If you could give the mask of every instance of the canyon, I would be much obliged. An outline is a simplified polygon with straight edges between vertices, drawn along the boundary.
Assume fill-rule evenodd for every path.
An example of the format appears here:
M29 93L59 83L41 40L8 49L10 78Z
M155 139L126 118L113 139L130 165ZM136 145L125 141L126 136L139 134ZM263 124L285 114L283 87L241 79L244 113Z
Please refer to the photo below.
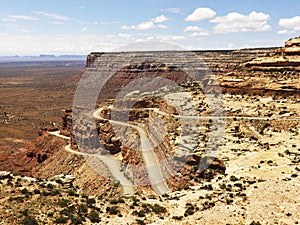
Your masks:
M86 213L75 215L84 223L88 224L92 220L87 216L94 210L102 223L138 224L165 223L193 224L257 224L299 224L300 201L299 197L300 145L300 85L299 78L300 58L299 37L286 41L283 48L247 49L228 51L157 52L91 53L87 59L85 72L80 71L61 86L69 96L75 95L75 104L68 100L68 106L57 110L65 109L52 121L36 130L36 140L32 141L14 137L1 137L0 170L10 172L1 172L1 220L13 224L25 216L9 202L23 200L19 203L30 210L39 222L46 217L49 224L61 216L71 223L75 214L62 212L72 206L53 207L64 198L71 202L88 201ZM6 128L17 129L21 117L3 106L1 110L1 121ZM76 100L81 82L94 80L86 85L90 91ZM97 74L113 70L115 64L123 65L111 76L97 78ZM40 204L39 196L50 203L39 209L32 207L29 203ZM152 176L148 168L154 161L159 167ZM163 188L153 183L156 177L163 178ZM7 79L2 78L1 85L7 88L13 88ZM106 81L97 97L94 92L102 81ZM201 75L195 78L187 65L195 69ZM51 194L51 183L61 194ZM115 166L115 162L121 168L113 172L111 165ZM36 194L36 188L48 194ZM55 217L45 215L50 210ZM74 203L75 212L80 206ZM123 63L132 58L129 65ZM146 160L150 156L155 161ZM17 217L11 211L22 216Z

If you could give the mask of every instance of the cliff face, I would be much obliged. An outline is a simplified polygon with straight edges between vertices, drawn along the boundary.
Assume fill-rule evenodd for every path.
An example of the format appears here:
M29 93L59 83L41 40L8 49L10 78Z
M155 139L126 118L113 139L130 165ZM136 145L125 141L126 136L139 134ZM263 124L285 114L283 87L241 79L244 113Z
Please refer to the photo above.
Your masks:
M296 56L300 56L300 35L299 37L293 38L285 42L284 53L286 55Z
M35 175L34 169L39 165L44 163L47 159L51 158L54 154L62 149L65 145L65 141L58 139L53 139L50 135L44 134L31 143L27 143L23 148L18 149L14 149L13 153L9 154L0 154L1 170L6 170L11 172L15 174L21 174L31 176Z
M260 57L253 60L245 64L246 67L250 67L255 70L277 70L282 71L286 70L293 71L299 71L300 69L300 37L296 37L285 42L285 46L276 50L274 53L270 54L269 53L267 57Z
M285 92L289 94L299 94L299 70L300 54L299 49L300 37L286 41L285 47L278 49L248 49L233 51L199 51L195 52L208 66L216 76L224 92L235 93L248 93L255 92L265 94L266 90L281 95ZM9 170L15 173L37 176L50 177L58 173L70 173L79 175L78 185L89 190L92 185L84 175L85 171L100 182L110 187L109 181L97 175L88 165L83 157L75 156L65 151L67 141L48 135L47 128L39 131L40 137L36 140L26 149L22 149L12 157L6 153L0 154L0 160L7 162L1 166L1 170ZM129 165L143 166L143 161L139 151L139 134L128 128L124 130L124 136L120 137L115 133L111 123L104 121L100 121L95 129L95 133L100 133L100 140L97 135L91 138L88 124L84 124L80 127L72 126L72 110L65 110L60 134L70 137L71 148L76 150L77 148L73 133L74 129L81 134L82 141L97 147L97 142L101 142L111 154L124 164L123 169L126 175L139 183L145 183L147 178L146 173L131 173ZM161 62L144 62L146 63L128 65L118 71L106 84L103 90L103 96L102 103L109 104L108 99L114 98L117 92L135 79L145 76L166 78L181 84L189 80L186 74L179 69ZM173 137L166 135L162 140L158 140L156 136L149 136L150 141L155 146L155 152L160 162L173 155L174 147L174 133L178 132L179 122L174 120L169 122L169 127L157 126L155 132L159 134L167 130ZM144 98L134 104L134 109L153 108L157 108L161 111L170 114L178 114L175 108L163 101L150 98ZM145 110L131 110L129 114L129 121L142 124L146 121L148 123L155 123L158 117L156 113ZM184 187L190 184L189 177L196 174L191 172L191 167L187 166L180 171L181 175L169 179L168 183L173 190ZM91 53L87 60L87 71L91 72L101 66L98 62L103 53ZM194 164L200 161L201 157L194 155L188 163ZM103 110L103 117L110 118L110 110ZM171 169L167 165L164 169L165 174L170 173ZM127 103L120 101L119 107L125 107ZM112 58L115 54L123 54L125 58L127 53L111 53ZM95 153L96 149L90 149L88 153ZM198 176L203 176L203 172L197 171ZM153 83L153 92L157 84ZM168 57L173 56L169 52ZM220 162L220 168L224 168ZM196 87L193 91L197 92ZM149 128L145 127L150 132Z

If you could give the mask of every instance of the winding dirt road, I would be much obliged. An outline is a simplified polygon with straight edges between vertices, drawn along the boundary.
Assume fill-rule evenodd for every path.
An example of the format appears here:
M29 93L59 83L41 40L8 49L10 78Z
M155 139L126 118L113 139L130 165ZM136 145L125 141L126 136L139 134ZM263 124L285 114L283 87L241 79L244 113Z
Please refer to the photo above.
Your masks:
M141 146L141 154L151 185L153 189L157 194L161 195L170 191L170 190L163 176L159 165L160 165L153 148L149 141L147 133L144 128L131 124L118 121L110 120L103 118L99 116L104 108L105 107L101 107L92 113L92 118L99 120L106 120L113 124L130 127L134 129L139 133ZM124 194L132 194L135 192L133 183L121 172L121 163L119 162L111 156L107 156L91 154L76 151L72 150L69 143L65 148L65 150L71 153L88 157L93 157L105 164L114 178L119 181L123 188ZM219 119L239 119L262 120L274 120L295 121L299 121L299 118L281 118L259 117L252 117L230 116L197 116L171 115L161 111L157 108L146 108L164 116L171 116L175 118L186 119L196 119L200 120ZM70 137L65 136L60 134L59 131L49 132L50 134L66 140L70 140ZM111 106L105 108L113 108ZM95 163L92 165L95 166Z
M110 156L105 156L92 154L76 151L72 149L70 144L69 144L65 146L65 150L73 154L78 155L84 156L89 158L93 158L100 161L105 164L105 165L109 170L111 174L115 179L119 181L123 188L124 195L125 194L132 194L135 192L133 183L127 178L124 175L120 170L121 170L121 163L116 160ZM47 132L50 134L57 137L62 138L66 140L70 140L70 137L69 137L59 134L59 130L54 132ZM92 166L97 166L94 162ZM98 170L101 171L101 168ZM93 168L96 169L98 168Z
M149 179L152 187L155 192L160 195L164 194L170 191L170 190L162 174L159 163L153 148L148 138L147 133L143 128L130 124L122 122L112 120L108 120L100 116L102 109L103 111L103 107L98 109L93 113L93 117L96 119L101 120L106 120L112 123L113 124L130 127L136 129L138 132L140 137L141 147L141 154L143 161L145 165L145 168L148 174Z

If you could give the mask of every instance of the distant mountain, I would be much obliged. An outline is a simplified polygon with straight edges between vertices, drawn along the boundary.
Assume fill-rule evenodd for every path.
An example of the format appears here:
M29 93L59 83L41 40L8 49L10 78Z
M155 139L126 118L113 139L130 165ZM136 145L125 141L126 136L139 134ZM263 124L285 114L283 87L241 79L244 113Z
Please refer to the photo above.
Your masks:
M38 56L17 56L19 55L13 56L0 56L0 62L16 62L33 61L56 61L77 60L81 61L82 60L86 60L86 55L54 55L42 54Z
M55 67L85 67L86 61L86 55L60 55L58 56L54 55L42 54L38 56L0 56L0 66L3 67L13 67L32 66Z

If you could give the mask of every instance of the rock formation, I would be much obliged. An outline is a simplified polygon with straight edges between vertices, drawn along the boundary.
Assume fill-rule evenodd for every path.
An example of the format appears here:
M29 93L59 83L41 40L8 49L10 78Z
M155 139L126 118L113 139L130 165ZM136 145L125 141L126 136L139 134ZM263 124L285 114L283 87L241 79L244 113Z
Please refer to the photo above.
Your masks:
M289 40L285 42L285 46L276 50L273 54L268 54L268 56L264 57L260 57L253 60L249 62L245 63L245 66L250 68L254 70L277 70L282 71L287 70L296 71L300 71L300 37L296 37Z
M299 37L293 38L285 42L284 53L284 55L291 56L298 56L299 58L300 54L300 35Z

